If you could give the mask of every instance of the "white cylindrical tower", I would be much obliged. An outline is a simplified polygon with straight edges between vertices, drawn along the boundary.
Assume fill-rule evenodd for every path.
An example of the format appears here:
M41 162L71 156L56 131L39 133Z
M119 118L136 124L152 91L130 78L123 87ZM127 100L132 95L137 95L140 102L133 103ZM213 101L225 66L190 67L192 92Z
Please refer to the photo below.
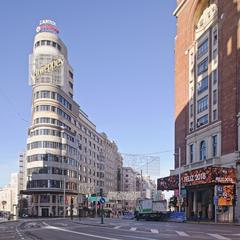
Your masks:
M68 63L66 47L59 37L56 23L50 20L41 20L39 25L36 29L32 54L29 59L29 82L32 87L32 114L31 125L28 132L27 149L27 170L28 180L26 193L32 195L32 215L41 216L64 216L72 196L77 194L79 153L76 142L76 131L74 131L73 92L73 72L71 67ZM66 192L66 196L64 200L64 192Z

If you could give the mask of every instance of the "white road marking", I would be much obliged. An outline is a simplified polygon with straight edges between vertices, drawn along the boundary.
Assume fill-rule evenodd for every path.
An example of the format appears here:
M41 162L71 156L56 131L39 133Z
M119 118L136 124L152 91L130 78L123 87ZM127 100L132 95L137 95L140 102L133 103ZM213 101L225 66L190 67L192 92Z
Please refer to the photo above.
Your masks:
M105 237L97 235L90 234L79 232L74 231L66 229L65 229L58 227L54 227L49 225L44 228L49 229L61 231L72 233L85 236L97 238L101 239L112 240L120 240L122 239L107 237Z
M114 229L118 229L122 226L115 226Z
M136 231L137 228L133 227L129 229L131 230L129 231Z
M154 233L158 234L160 232L156 229L151 229L151 232Z
M227 238L218 234L214 234L208 233L208 235L220 240L232 240L229 238Z
M186 237L190 237L190 235L182 231L176 231L176 233L180 236Z
M130 237L132 238L146 240L156 240L158 239L144 237L134 236L131 235ZM117 235L123 237L127 237L127 235Z

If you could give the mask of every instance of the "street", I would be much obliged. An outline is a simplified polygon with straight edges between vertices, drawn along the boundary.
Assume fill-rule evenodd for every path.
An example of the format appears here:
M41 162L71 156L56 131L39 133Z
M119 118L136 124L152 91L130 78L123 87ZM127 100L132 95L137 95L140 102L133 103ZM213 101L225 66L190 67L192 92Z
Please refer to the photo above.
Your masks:
M187 223L154 222L141 221L137 222L135 220L105 219L105 225L100 225L100 219L84 219L80 221L76 219L72 221L69 219L29 219L27 220L21 220L17 222L0 223L0 240L16 239L19 240L55 240L53 239L61 240L72 239L95 240L99 239L114 240L145 240L170 239L172 240L183 239L230 240L240 240L240 227L238 226L222 224L222 225L209 224Z

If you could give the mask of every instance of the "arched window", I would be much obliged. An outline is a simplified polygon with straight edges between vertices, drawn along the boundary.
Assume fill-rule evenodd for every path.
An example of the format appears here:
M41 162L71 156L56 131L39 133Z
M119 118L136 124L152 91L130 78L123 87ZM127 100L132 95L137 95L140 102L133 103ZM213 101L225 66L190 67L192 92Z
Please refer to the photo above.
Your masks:
M206 159L206 142L205 141L201 141L200 144L200 160L202 160Z

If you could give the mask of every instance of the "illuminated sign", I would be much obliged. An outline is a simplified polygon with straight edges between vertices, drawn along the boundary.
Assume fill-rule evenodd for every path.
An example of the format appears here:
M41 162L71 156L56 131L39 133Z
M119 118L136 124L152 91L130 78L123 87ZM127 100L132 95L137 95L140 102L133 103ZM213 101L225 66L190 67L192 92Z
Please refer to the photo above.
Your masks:
M56 59L49 63L42 66L38 69L35 72L32 76L33 79L35 79L40 76L44 74L52 72L56 69L60 67L62 64L63 66L63 59L59 58L57 59Z
M56 26L56 23L54 21L50 20L40 20L40 25L45 25L50 24L51 25Z
M36 29L36 31L37 33L42 32L49 32L57 34L59 33L58 27L57 29L56 24L54 21L50 20L40 20L39 26Z
M235 184L236 182L236 169L232 168L216 167L204 167L206 168L201 168L190 171L185 172L181 174L181 186L184 187L206 184ZM178 189L179 177L178 175L174 175L167 177L163 178L159 178L157 181L157 189L160 190L171 190Z

